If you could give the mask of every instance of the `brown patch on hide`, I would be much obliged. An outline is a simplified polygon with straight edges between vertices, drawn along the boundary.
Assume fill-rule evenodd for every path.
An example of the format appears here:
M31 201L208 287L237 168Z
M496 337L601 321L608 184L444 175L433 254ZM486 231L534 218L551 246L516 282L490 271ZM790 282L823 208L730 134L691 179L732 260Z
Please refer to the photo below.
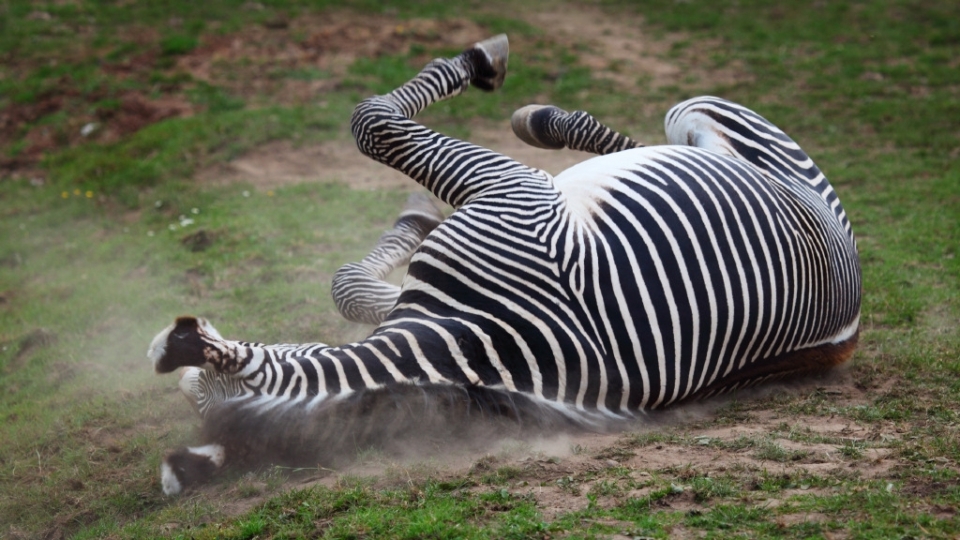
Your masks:
M693 400L738 388L748 387L758 382L784 379L788 376L793 379L798 379L813 375L824 373L850 359L855 351L858 342L859 328L852 336L843 342L826 344L816 347L793 351L768 359L762 360L728 376L696 393L686 401Z

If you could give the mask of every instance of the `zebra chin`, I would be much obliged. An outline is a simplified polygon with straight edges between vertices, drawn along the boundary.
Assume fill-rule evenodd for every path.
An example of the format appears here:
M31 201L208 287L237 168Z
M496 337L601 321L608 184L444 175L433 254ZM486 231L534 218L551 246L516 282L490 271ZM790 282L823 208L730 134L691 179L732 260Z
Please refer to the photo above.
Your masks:
M201 432L207 448L218 447L234 467L252 468L267 464L301 467L341 467L353 461L359 451L373 448L398 457L428 455L457 450L475 451L505 439L530 439L583 431L604 432L620 429L628 421L498 388L444 384L400 383L324 399L318 404L306 400L254 397L232 398L212 405L204 415ZM165 494L175 494L212 476L220 467L210 467L211 459L201 460L196 449L181 449L170 453L164 461L162 481Z

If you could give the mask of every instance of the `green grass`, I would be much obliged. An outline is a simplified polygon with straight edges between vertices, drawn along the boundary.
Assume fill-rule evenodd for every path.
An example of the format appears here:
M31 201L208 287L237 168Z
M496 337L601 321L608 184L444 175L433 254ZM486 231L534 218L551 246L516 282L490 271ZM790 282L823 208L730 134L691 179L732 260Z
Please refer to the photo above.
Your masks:
M0 110L30 113L0 136L0 141L0 359L0 536L239 538L334 537L591 538L611 535L802 538L844 535L855 538L954 537L960 534L960 434L957 407L960 397L960 130L960 5L897 0L818 4L745 2L711 5L655 0L591 3L653 37L675 41L662 60L684 66L697 59L699 74L678 86L625 88L594 76L578 57L591 43L570 43L531 23L507 3L461 4L429 0L388 6L376 0L343 2L274 0L258 6L245 2L7 2L0 11ZM408 473L291 491L285 482L304 473L279 469L228 473L207 490L175 501L161 496L156 472L163 450L195 439L195 423L169 377L154 377L142 356L153 334L185 311L211 318L224 334L262 341L348 341L358 332L337 317L329 297L330 276L340 264L360 257L391 222L406 195L398 191L364 192L337 185L306 184L265 190L245 185L210 187L191 180L198 169L228 162L269 141L311 144L344 136L352 105L367 94L388 90L415 73L423 57L457 52L444 46L358 59L314 101L284 102L282 82L327 84L334 72L317 66L275 66L260 93L243 92L235 80L250 69L241 62L219 66L209 81L178 69L178 59L198 52L208 38L228 36L284 18L330 13L334 7L398 18L470 18L492 33L510 32L513 54L506 86L497 94L474 92L431 108L423 120L463 136L476 118L504 120L515 108L535 100L588 110L618 126L657 126L669 105L694 93L713 93L746 104L780 125L812 155L839 192L858 238L865 279L861 346L848 369L859 393L851 397L814 390L733 401L707 417L627 435L613 448L571 448L571 460L619 465L551 472L568 458L516 463L492 459L468 473ZM76 135L85 122L110 123L132 92L149 100L179 100L192 114L163 120L111 139ZM693 467L622 466L659 449L739 455L761 463L708 474ZM749 425L758 413L777 411L784 423L767 433L725 439L700 435L707 429ZM878 431L875 438L822 436L792 419L827 418ZM578 508L549 515L530 492L540 488L564 493ZM801 467L822 458L795 445L824 445L847 468L821 472ZM714 84L709 74L738 64L749 75L743 83ZM880 450L897 464L875 478L861 473ZM224 502L265 499L237 516ZM32 147L39 133L49 133L50 146ZM359 461L384 459L371 449ZM636 104L654 105L657 117Z
M229 160L258 145L275 139L314 140L330 139L338 133L338 125L350 118L344 114L328 114L317 108L283 108L275 107L238 111L232 106L220 105L205 113L192 117L156 123L117 143L101 145L87 145L62 151L48 157L45 164L58 185L69 191L77 188L116 198L134 209L143 205L142 195L144 188L155 186L162 181L177 182L189 177L199 166ZM213 96L201 97L216 104L220 98Z

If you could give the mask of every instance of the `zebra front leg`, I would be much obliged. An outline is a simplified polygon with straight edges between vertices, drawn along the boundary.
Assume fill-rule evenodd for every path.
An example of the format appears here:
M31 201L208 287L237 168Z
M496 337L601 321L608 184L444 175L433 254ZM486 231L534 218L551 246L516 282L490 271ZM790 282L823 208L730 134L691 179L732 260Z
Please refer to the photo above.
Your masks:
M507 35L499 35L476 44L456 57L431 61L418 75L400 87L385 95L368 98L358 105L351 120L351 126L360 150L369 156L390 165L392 160L381 150L390 150L389 146L378 140L376 136L380 122L388 122L397 115L405 119L411 119L432 104L461 94L472 84L485 91L492 91L502 86L506 73L509 50Z
M505 178L526 174L526 181L548 183L544 177L533 178L535 171L507 157L478 146L444 136L414 122L412 118L431 104L460 94L472 84L484 90L494 90L502 84L505 76L508 56L507 36L501 35L476 44L455 58L433 60L414 78L390 93L366 99L357 106L351 120L351 127L360 152L407 175L425 187L445 203L458 208L489 190L503 190Z
M408 263L410 258L429 233L441 223L444 216L425 194L412 194L408 199L393 228L382 235L374 249L360 261L344 265L334 275L331 293L341 315L350 321L378 325L393 308L400 293L400 288L383 280L395 269Z
M604 155L644 146L602 124L586 111L567 112L554 106L528 105L514 112L511 122L512 129L518 138L532 146L545 149L560 149L564 148Z
M200 447L185 447L168 452L164 457L161 464L161 483L164 494L170 496L179 494L188 487L204 482L223 466L226 458L226 451L224 447L218 444L210 444Z

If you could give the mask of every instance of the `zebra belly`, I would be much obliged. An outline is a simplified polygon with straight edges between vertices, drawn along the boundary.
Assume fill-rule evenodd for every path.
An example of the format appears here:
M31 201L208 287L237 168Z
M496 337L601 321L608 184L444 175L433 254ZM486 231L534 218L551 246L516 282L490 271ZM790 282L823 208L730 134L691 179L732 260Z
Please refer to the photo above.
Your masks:
M587 408L616 410L660 407L690 397L769 359L822 342L851 321L831 321L827 299L843 295L829 278L829 263L810 246L827 241L830 231L805 231L770 181L745 163L691 147L658 147L633 150L590 159L553 179L561 204L552 213L560 216L553 225L519 227L505 218L516 206L489 204L483 208L465 206L433 233L414 256L393 320L403 317L413 325L424 314L443 327L455 352L434 355L441 363L464 357L482 381Z

